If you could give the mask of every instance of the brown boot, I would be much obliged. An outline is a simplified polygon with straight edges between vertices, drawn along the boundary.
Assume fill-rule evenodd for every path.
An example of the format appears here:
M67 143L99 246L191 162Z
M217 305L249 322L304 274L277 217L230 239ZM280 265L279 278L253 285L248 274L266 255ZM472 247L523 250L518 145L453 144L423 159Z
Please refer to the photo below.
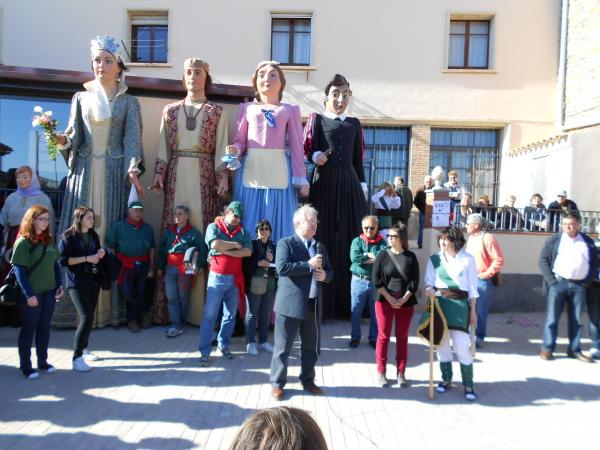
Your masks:
M129 330L133 333L139 333L140 331L140 327L137 321L136 321L133 320L128 322L128 326Z
M147 329L151 327L152 323L152 311L150 311L148 312L143 314L143 318L142 321L141 326L143 329Z

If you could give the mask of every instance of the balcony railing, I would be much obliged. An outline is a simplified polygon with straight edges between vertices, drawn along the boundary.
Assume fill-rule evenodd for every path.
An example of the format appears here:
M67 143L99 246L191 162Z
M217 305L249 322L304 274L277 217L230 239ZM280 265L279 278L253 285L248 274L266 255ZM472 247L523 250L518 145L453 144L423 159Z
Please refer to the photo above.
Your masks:
M492 206L488 207L474 206L467 208L456 205L451 216L451 224L463 228L466 226L467 216L472 213L481 213L485 220L485 228L489 230L516 232L548 232L553 233L560 230L560 221L563 211L561 210L551 210L531 207L519 208L512 208L507 206L499 207ZM597 226L600 226L600 211L582 211L578 211L581 217L581 231L587 233L596 233Z

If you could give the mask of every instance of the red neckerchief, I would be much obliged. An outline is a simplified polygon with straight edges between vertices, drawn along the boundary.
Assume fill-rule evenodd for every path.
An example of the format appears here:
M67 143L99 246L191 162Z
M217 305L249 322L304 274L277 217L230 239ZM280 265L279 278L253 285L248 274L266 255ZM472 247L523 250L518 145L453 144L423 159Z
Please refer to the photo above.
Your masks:
M186 233L192 229L193 227L189 224L185 227L179 232L177 230L177 225L175 224L171 226L171 231L175 234L175 238L173 241L170 246L172 247L178 243L180 242L180 237L181 237Z
M361 233L360 236L360 238L364 240L367 244L376 244L382 241L383 239L383 237L378 233L375 238L372 239L368 237L365 233Z
M239 223L233 231L234 232L230 232L227 224L224 219L225 218L219 217L217 217L214 222L219 229L231 239L236 234L242 230L241 223L240 225Z
M142 226L144 223L143 219L139 220L140 221L135 221L127 217L126 220L127 223L131 225L137 230L139 230Z

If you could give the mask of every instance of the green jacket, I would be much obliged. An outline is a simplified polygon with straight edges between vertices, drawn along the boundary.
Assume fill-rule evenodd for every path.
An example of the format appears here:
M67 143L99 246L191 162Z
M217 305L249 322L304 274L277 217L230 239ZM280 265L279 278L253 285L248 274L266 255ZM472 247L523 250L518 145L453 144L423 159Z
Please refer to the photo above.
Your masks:
M372 274L373 264L364 264L364 262L368 260L367 253L372 253L375 257L380 252L387 248L386 240L384 239L375 244L367 244L367 242L360 237L356 237L352 242L350 252L351 265L350 270L353 274L357 275L370 277Z
M204 266L206 263L206 248L202 234L194 226L177 240L173 225L164 231L161 237L158 253L157 266L158 270L163 270L167 264L167 253L185 253L190 247L196 247L200 252L198 259L198 266Z

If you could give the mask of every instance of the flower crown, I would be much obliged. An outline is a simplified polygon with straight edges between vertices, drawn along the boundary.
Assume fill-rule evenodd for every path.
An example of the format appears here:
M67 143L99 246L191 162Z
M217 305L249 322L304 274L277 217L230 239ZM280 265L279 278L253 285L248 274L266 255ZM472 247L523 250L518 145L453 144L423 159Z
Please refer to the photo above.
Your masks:
M102 50L108 51L115 56L119 56L118 54L120 46L114 38L108 35L101 35L91 40L91 45L90 49L93 57L95 52Z

